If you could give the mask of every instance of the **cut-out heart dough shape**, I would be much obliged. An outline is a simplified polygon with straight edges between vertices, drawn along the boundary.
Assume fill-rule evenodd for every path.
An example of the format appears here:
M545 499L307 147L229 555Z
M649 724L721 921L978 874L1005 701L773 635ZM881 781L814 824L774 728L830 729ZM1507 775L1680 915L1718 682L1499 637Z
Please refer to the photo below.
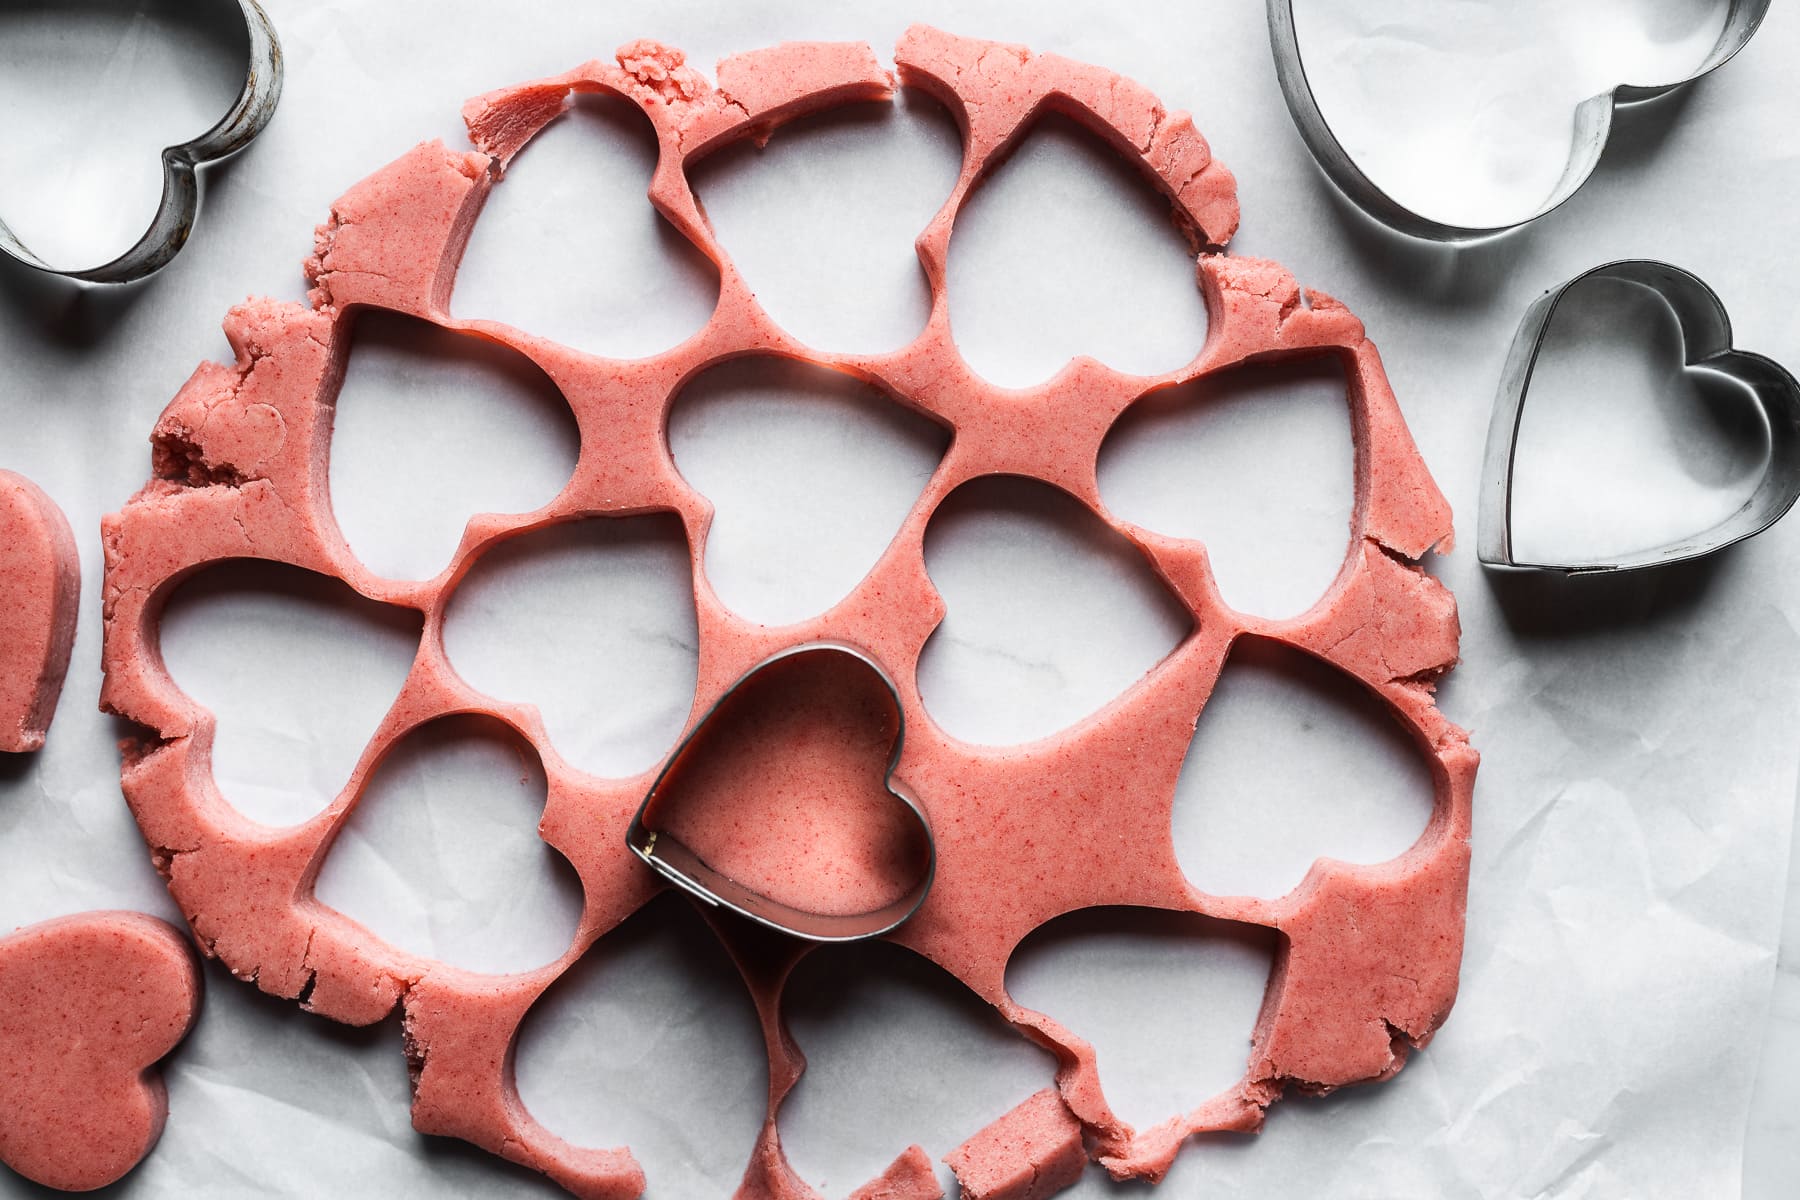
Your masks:
M1717 295L1698 276L1670 264L1649 260L1620 260L1592 268L1540 297L1527 311L1508 356L1488 434L1478 532L1478 557L1487 566L1544 570L1573 574L1632 570L1699 558L1761 532L1783 516L1800 496L1800 383L1784 367L1763 356L1733 348L1729 316ZM1769 434L1769 458L1757 487L1737 510L1714 526L1657 546L1612 558L1553 563L1520 560L1515 554L1511 524L1514 467L1523 412L1537 361L1562 301L1583 282L1598 278L1618 279L1650 288L1670 306L1682 333L1685 363L1735 379L1751 391L1763 411Z
M1411 237L1440 242L1468 242L1499 236L1538 219L1562 205L1586 182L1598 164L1606 146L1616 107L1657 98L1696 80L1728 62L1750 41L1771 6L1771 0L1730 0L1724 25L1712 49L1691 73L1678 80L1655 84L1621 84L1576 106L1573 116L1573 140L1567 163L1550 195L1534 210L1508 222L1491 226L1467 226L1431 217L1402 205L1372 180L1337 137L1320 106L1307 75L1295 21L1294 0L1267 0L1271 45L1279 82L1296 128L1325 175L1344 197L1374 220Z
M637 855L683 889L782 932L813 941L844 941L877 936L898 926L924 903L936 860L928 826L917 804L891 778L902 748L904 716L898 689L871 659L850 647L821 643L795 647L755 667L727 691L672 756L646 798L627 836Z
M94 912L47 921L0 939L0 1161L36 1183L68 1191L89 1191L120 1179L145 1157L159 1138L167 1111L166 1088L154 1067L184 1039L197 1014L202 982L188 941L166 922L132 912Z
M78 552L69 523L55 503L32 482L12 472L0 470L0 751L19 753L42 747L61 691L76 630L80 582Z

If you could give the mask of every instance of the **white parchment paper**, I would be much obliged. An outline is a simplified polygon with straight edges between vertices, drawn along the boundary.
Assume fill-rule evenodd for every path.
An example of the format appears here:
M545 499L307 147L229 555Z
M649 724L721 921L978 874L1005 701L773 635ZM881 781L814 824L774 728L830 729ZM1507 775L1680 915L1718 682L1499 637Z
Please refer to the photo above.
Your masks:
M1461 602L1464 658L1441 698L1482 751L1462 997L1439 1038L1388 1085L1277 1106L1264 1135L1190 1146L1162 1190L1167 1196L1604 1197L1786 1195L1800 1174L1800 998L1789 865L1800 743L1800 525L1793 520L1708 563L1633 580L1575 584L1487 576L1472 558L1477 479L1491 396L1518 315L1541 290L1614 256L1666 257L1711 281L1732 311L1739 345L1800 364L1800 320L1785 295L1800 258L1800 138L1790 114L1800 19L1780 5L1742 57L1700 86L1620 121L1608 159L1567 207L1517 238L1457 251L1395 243L1345 211L1314 171L1281 106L1257 3L537 3L268 1L288 53L288 88L274 125L245 157L211 175L199 236L154 284L120 293L78 293L0 267L0 465L29 474L65 507L83 545L84 610L68 686L46 751L0 768L0 927L103 906L174 914L118 793L114 724L98 715L100 520L147 477L147 431L196 361L226 354L217 322L246 293L300 297L299 263L333 196L423 138L461 142L460 101L654 36L685 48L696 63L789 38L868 40L882 58L914 19L1101 63L1138 79L1195 120L1238 179L1245 217L1234 251L1277 258L1367 322L1421 449L1456 510L1460 545L1432 566ZM1569 19L1555 7L1305 2L1301 34L1322 47L1319 85L1394 179L1472 209L1541 194L1567 147L1559 110L1606 81L1692 58L1719 6L1692 0L1618 0ZM116 1193L130 1196L553 1195L549 1185L478 1152L413 1134L397 1027L344 1031L212 969L204 1019L168 1071L172 1115L161 1147ZM520 1050L525 1099L562 1134L599 1145L630 1139L662 1198L727 1194L754 1124L737 1103L760 1087L754 1043L703 938L655 914L572 984ZM235 94L231 60L163 4L127 31L0 23L0 110L13 145L0 212L46 250L100 260L149 218L156 146L191 134ZM940 115L914 102L897 114L734 157L700 182L715 223L776 315L826 347L901 344L924 312L909 245L956 151ZM1198 336L1194 313L1160 289L1189 270L1099 161L1053 136L1022 150L954 256L952 310L972 359L1028 382L1077 349L1136 364ZM1048 1080L1048 1059L876 950L846 957L794 1025L815 1066L783 1125L796 1164L830 1196L842 1196L915 1139L937 1155ZM929 692L997 696L1018 728L1065 722L1072 689L1121 686L1177 637L1092 560L974 521L931 551L960 597L927 662ZM469 787L509 788L505 758L472 752L463 769L406 768L391 790L425 798L414 818L360 824L332 878L332 900L419 949L543 958L571 919L571 894L534 848L528 800L495 808L491 858L436 847L466 832ZM452 305L503 304L642 352L671 344L706 317L705 272L657 239L624 122L615 170L533 165L529 151L488 216L550 268L509 273L485 258ZM170 651L215 685L250 803L321 807L365 735L359 710L316 688L274 695L285 655L345 684L379 689L394 630L192 610ZM1644 529L1731 494L1754 470L1732 431L1685 417L1678 382L1640 365L1671 343L1634 322L1613 348L1570 360L1533 436L1564 465L1568 504L1646 478ZM738 463L699 416L675 427L677 454L753 509L768 464L862 454L869 469L823 475L811 529L744 530L720 591L781 610L785 575L841 595L843 564L873 559L886 515L936 451L910 432L796 423ZM1157 468L1154 438L1122 470L1134 504L1208 513L1253 597L1302 591L1342 530L1330 469L1292 471L1316 521L1260 489L1288 463L1331 462L1344 430L1300 421L1263 440L1246 404L1208 465L1209 496ZM1205 977L1146 935L1075 945L1044 970L1081 1013L1121 1096L1197 1103L1168 1086L1169 1065L1243 1037L1237 960ZM418 549L382 533L416 486L443 485L407 422L484 440L483 471L533 487L568 461L553 415L493 425L451 396L478 371L370 415L333 450L334 502L355 546ZM653 693L591 717L596 755L655 752L685 636L678 603L633 573L600 622L566 605L530 606L534 625ZM470 650L579 736L597 688L508 644ZM583 550L469 600L496 630L530 591L606 586ZM1305 714L1227 671L1235 729ZM1269 763L1208 748L1220 794L1256 796ZM1304 743L1320 773L1381 771L1345 734ZM1123 306L1102 287L1116 268L1153 300ZM668 564L650 540L625 547L644 580ZM980 571L985 537L1018 549L1006 572ZM1090 1171L1077 1196L1142 1195ZM370 357L359 388L406 391ZM1158 1020L1167 1062L1130 1040ZM806 239L836 202L857 219ZM1677 402L1633 405L1647 377ZM1017 603L1018 620L984 622L976 611ZM534 217L531 172L557 216ZM1416 818L1377 804L1356 822ZM0 1172L0 1196L37 1194ZM1785 907L1790 959L1777 978Z

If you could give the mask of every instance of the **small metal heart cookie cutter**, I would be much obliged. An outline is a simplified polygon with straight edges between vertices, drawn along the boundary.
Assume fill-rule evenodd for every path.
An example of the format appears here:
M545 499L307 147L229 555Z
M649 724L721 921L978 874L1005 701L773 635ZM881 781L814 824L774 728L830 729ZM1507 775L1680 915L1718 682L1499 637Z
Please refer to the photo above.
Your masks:
M813 942L846 942L876 937L892 931L912 916L924 902L935 875L936 851L927 817L917 801L894 783L892 775L900 757L904 736L904 713L898 688L882 667L864 652L845 644L821 641L797 645L763 660L732 684L696 724L663 767L627 831L627 845L642 860L673 883L710 905L722 906L774 930ZM748 887L707 864L697 853L666 831L653 828L655 809L707 725L745 686L776 665L815 655L846 656L875 674L892 700L896 732L884 779L886 790L910 810L924 835L925 859L921 877L908 893L869 912L849 914L823 913L800 909Z
M1478 558L1489 567L1522 568L1573 574L1627 571L1699 558L1763 531L1788 512L1800 496L1800 382L1781 365L1759 354L1733 349L1729 316L1715 292L1694 274L1661 261L1630 259L1595 266L1542 296L1529 307L1509 352L1489 430L1484 467L1478 534ZM1767 422L1769 457L1758 486L1740 508L1711 528L1655 547L1614 558L1555 563L1520 560L1514 550L1512 527L1513 476L1522 411L1538 359L1558 306L1576 286L1595 278L1619 279L1652 289L1674 313L1684 340L1684 363L1732 378L1753 392Z
M1279 83L1297 131L1326 176L1343 196L1374 220L1400 233L1423 240L1448 243L1477 241L1502 235L1542 217L1562 205L1586 182L1599 162L1607 142L1616 108L1660 97L1705 76L1734 57L1751 40L1771 6L1772 0L1730 0L1723 29L1711 50L1693 72L1675 81L1653 85L1622 84L1582 102L1575 110L1573 144L1565 168L1548 198L1534 211L1511 222L1489 226L1470 226L1439 220L1406 207L1373 182L1336 135L1320 107L1309 80L1297 34L1293 0L1268 0L1267 11L1272 51Z
M51 265L31 250L0 219L0 253L36 270L87 283L120 284L140 280L167 265L186 244L198 215L200 198L197 169L234 155L252 141L271 119L283 88L283 54L273 26L256 0L236 0L235 8L243 22L249 40L244 87L232 107L211 129L197 138L162 150L163 186L160 202L149 228L129 249L109 262L90 268L62 268Z

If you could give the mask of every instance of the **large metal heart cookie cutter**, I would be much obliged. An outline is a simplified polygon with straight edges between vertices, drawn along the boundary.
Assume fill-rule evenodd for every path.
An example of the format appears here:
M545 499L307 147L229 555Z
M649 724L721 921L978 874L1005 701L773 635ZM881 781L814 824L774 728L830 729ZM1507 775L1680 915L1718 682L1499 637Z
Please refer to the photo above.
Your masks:
M1268 0L1268 23L1275 66L1282 91L1297 130L1323 172L1344 197L1370 217L1397 232L1419 239L1450 243L1475 241L1502 235L1546 215L1566 202L1589 178L1605 150L1616 108L1660 97L1706 75L1730 60L1750 41L1771 6L1771 0L1730 0L1724 25L1714 45L1695 70L1680 79L1660 84L1622 84L1582 102L1575 110L1573 143L1567 163L1554 189L1536 209L1512 221L1492 226L1469 226L1441 220L1406 207L1376 184L1337 137L1312 90L1298 38L1292 0Z
M129 249L110 261L91 268L65 268L54 266L29 249L5 223L0 219L0 252L36 270L84 282L112 284L133 282L152 274L172 260L188 240L199 211L198 168L231 157L250 143L272 118L283 86L283 55L274 28L256 0L237 0L235 7L247 33L248 47L244 86L231 108L211 129L195 139L162 150L163 187L159 205L148 229Z
M1537 569L1568 574L1627 571L1701 557L1763 531L1785 514L1800 496L1800 382L1780 364L1755 353L1734 349L1728 313L1712 289L1692 273L1660 261L1620 260L1592 268L1540 297L1527 311L1510 350L1490 426L1484 466L1477 555L1487 566ZM1675 315L1683 337L1685 365L1707 369L1738 381L1755 395L1768 427L1768 460L1758 486L1736 511L1712 527L1664 544L1612 558L1553 563L1522 560L1515 553L1512 527L1513 477L1522 412L1537 362L1559 305L1576 286L1595 278L1619 279L1646 287L1657 293Z
M762 661L728 687L673 753L653 784L626 834L630 849L668 880L709 904L723 906L765 926L801 939L816 942L845 942L881 936L900 926L922 906L935 875L936 852L928 821L918 802L892 779L904 740L904 712L897 685L871 657L848 645L831 642L813 642L789 648ZM720 871L667 830L656 828L656 813L714 719L744 696L747 685L768 678L771 671L794 667L821 656L845 657L878 679L892 703L893 741L883 780L887 792L908 809L922 833L925 858L919 876L907 892L869 911L846 914L818 912L799 908L756 890Z

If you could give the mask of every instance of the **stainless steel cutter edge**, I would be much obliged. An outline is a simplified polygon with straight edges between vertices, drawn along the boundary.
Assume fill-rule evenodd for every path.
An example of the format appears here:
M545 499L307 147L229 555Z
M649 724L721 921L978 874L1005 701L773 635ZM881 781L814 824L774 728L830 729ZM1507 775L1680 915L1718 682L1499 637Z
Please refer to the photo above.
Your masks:
M790 646L760 661L727 687L692 727L664 763L627 829L626 842L632 853L674 885L709 905L724 907L763 926L805 941L826 943L855 941L881 936L903 925L923 904L934 882L937 853L929 819L917 799L892 780L904 746L906 717L899 689L889 674L871 655L848 643L818 640ZM796 909L738 883L711 866L683 844L650 827L650 818L660 793L708 722L738 691L772 665L788 659L821 653L845 655L872 671L892 698L897 730L887 765L883 787L913 813L923 833L926 855L923 874L907 894L870 913L847 915L823 914Z
M1294 0L1268 0L1267 9L1271 45L1278 81L1297 131L1327 178L1348 201L1377 222L1410 237L1444 243L1473 242L1500 236L1534 221L1561 206L1588 180L1603 155L1616 106L1649 100L1679 88L1716 70L1747 45L1771 7L1772 0L1732 0L1718 41L1695 71L1677 80L1656 85L1622 84L1582 102L1574 112L1575 135L1569 158L1552 193L1536 210L1509 223L1489 226L1468 226L1436 219L1406 207L1373 182L1339 140L1322 111L1307 76L1294 17Z
M0 253L38 271L89 283L123 284L144 278L166 265L186 245L199 211L198 169L236 154L255 138L271 119L282 90L284 69L282 49L272 24L256 0L236 0L249 40L244 87L230 109L211 129L193 140L162 150L163 187L159 205L148 229L131 247L110 261L90 268L59 268L36 255L0 219Z
M1800 496L1800 382L1781 365L1761 355L1733 348L1729 315L1714 290L1691 272L1657 260L1623 259L1595 266L1542 295L1528 308L1508 354L1489 428L1482 478L1476 553L1483 565L1574 574L1628 571L1699 558L1761 532L1785 515ZM1767 422L1770 455L1757 487L1738 510L1711 527L1661 545L1612 558L1556 563L1517 558L1511 528L1514 472L1519 431L1530 383L1556 310L1572 289L1595 277L1617 278L1652 289L1667 303L1681 328L1685 364L1715 370L1740 382L1755 395Z

